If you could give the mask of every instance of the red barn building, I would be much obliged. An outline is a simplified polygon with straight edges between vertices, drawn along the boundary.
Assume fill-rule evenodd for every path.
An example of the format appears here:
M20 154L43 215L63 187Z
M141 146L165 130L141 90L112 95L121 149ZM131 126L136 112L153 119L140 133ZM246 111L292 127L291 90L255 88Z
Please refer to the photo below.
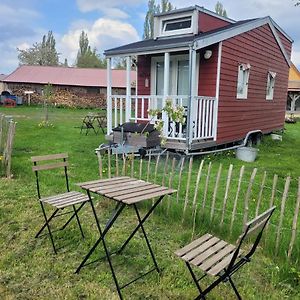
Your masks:
M108 63L108 135L112 132L112 128L124 122L154 122L148 114L148 108L162 108L167 99L171 99L175 105L183 105L186 109L186 124L182 125L169 120L167 115L163 113L162 118L164 122L164 135L168 138L165 147L188 152L215 146L237 142L260 133L264 134L283 128L284 123L292 40L270 17L236 21L218 15L202 7L194 6L159 14L154 17L154 38L126 45L105 51ZM125 96L112 95L110 89L111 57L126 57L127 65L127 92ZM129 75L133 57L136 61L138 75L137 86L137 95L131 95ZM118 107L124 108L125 120L119 120L116 113L112 119L113 110Z

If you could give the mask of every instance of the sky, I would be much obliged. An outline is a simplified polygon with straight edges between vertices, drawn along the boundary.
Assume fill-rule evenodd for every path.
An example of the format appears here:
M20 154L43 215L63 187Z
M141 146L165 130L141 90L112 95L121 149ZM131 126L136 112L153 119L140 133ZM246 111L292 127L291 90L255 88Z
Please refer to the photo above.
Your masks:
M98 53L102 54L104 50L137 41L142 39L144 18L147 11L147 0L1 0L0 5L0 73L9 74L18 67L18 49L27 49L37 42L41 42L43 36L51 29L56 40L57 50L60 54L60 61L64 62L66 57L70 66L74 65L79 45L79 35L83 29L87 34L92 48L96 47ZM294 7L295 0L225 0L221 1L227 12L229 18L238 20L268 16L271 16L280 27L294 40L292 56L293 63L300 69L300 6ZM213 11L217 0L197 0L170 0L176 8L198 5Z

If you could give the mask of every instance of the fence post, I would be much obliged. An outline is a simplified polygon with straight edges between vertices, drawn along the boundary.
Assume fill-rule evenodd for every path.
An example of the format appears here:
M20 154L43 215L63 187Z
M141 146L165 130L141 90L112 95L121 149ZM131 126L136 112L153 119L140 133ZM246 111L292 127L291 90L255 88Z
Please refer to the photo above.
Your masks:
M256 217L258 216L260 205L262 197L263 191L265 186L263 185L265 185L266 175L267 174L265 170L264 173L261 184L259 195L258 197L256 209L255 216Z
M176 159L175 156L172 160L171 174L170 172L168 187L170 188L172 187L172 183L174 174L175 166ZM168 198L168 202L167 213L169 213L170 205L170 200L171 196L169 194Z
M300 204L300 176L298 179L298 190L297 199L294 216L293 220L292 231L292 235L291 240L289 246L288 254L288 258L290 258L292 253L293 247L295 241L297 229L297 224L299 212Z
M189 163L188 177L187 181L186 192L184 205L183 212L183 217L182 221L184 220L185 212L187 207L188 201L189 192L191 177L193 161L193 157L191 157Z
M276 193L276 188L278 179L278 175L276 173L273 178L272 192L270 200L270 204L269 206L270 208L273 207L275 195ZM267 236L267 232L269 227L269 221L266 225L265 232L266 232L266 236Z
M167 172L168 168L169 152L167 152L166 158L164 166L164 172L162 180L162 186L166 185L165 184L165 179Z
M8 134L7 139L5 160L6 170L6 176L9 180L11 177L11 160L13 144L14 137L15 133L15 129L16 123L12 121L9 122Z
M209 162L207 173L207 175L205 185L203 198L202 207L202 213L204 212L206 201L208 189L210 176L212 164L213 163Z
M195 187L195 191L193 201L193 206L194 214L196 213L196 209L197 205L196 204L198 193L200 180L202 173L203 166L204 162L204 160L201 160L201 162L199 166L196 182Z
M232 231L235 218L236 211L237 205L238 200L241 187L242 181L243 176L245 167L243 165L240 170L240 173L239 177L237 190L234 202L234 206L233 206L231 222L230 227L230 234L232 234Z
M179 198L181 185L181 181L183 169L185 158L183 157L181 161L180 171L179 172L179 176L177 190L177 200L176 198L177 203L179 202Z
M286 179L283 196L282 197L281 206L279 223L278 225L276 239L275 252L276 256L278 254L278 250L279 246L280 238L281 231L283 220L285 208L285 205L288 194L290 182L290 177L289 175Z
M108 154L108 178L111 178L111 154L109 148L107 152Z
M151 152L149 155L147 169L147 181L149 181L150 171L151 156Z
M119 174L119 168L118 157L118 153L116 153L115 156L115 174L118 178Z
M254 181L255 175L256 177L257 168L254 168L253 172L252 172L248 187L245 197L244 212L244 217L243 222L244 226L246 224L248 220L249 206L249 199L251 194L252 186Z
M140 161L139 172L139 179L143 178L142 177L142 168L143 160L141 157Z
M214 213L215 207L215 203L217 195L217 193L219 185L220 178L222 170L222 164L220 164L219 167L216 180L213 194L211 210L210 217L210 221L212 221Z
M221 220L220 225L223 225L224 217L226 206L227 201L228 197L229 190L231 179L232 174L233 166L231 163L228 170L228 172L226 186L224 198L223 205Z
M99 172L99 176L101 180L103 177L103 173L102 175L103 171L102 156L100 151L97 151L98 162Z
M3 135L4 119L4 115L0 113L0 155L4 154L3 153L3 149L4 147L2 146L3 142L3 137L2 139Z

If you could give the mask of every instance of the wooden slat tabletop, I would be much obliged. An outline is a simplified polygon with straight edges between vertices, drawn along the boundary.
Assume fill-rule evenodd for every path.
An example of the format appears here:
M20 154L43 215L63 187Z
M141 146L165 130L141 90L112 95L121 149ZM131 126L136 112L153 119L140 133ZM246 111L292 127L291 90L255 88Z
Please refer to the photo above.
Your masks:
M165 195L169 195L176 192L176 190L141 180L124 176L107 179L102 179L85 182L76 184L82 188L106 197L119 201L129 205L142 201L156 197Z

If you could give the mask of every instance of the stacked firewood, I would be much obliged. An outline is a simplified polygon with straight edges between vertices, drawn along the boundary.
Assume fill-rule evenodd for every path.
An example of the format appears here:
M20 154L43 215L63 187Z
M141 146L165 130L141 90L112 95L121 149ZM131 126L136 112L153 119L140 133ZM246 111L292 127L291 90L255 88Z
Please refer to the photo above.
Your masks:
M69 88L53 87L53 93L50 99L50 104L59 107L66 107L89 108L106 108L106 95L98 93L87 93L85 88ZM11 88L14 94L18 96L23 98L23 103L27 103L27 95L25 95L25 91L34 90L32 87L25 85L18 85ZM30 100L31 104L43 104L45 99L41 92L37 91L30 95Z

